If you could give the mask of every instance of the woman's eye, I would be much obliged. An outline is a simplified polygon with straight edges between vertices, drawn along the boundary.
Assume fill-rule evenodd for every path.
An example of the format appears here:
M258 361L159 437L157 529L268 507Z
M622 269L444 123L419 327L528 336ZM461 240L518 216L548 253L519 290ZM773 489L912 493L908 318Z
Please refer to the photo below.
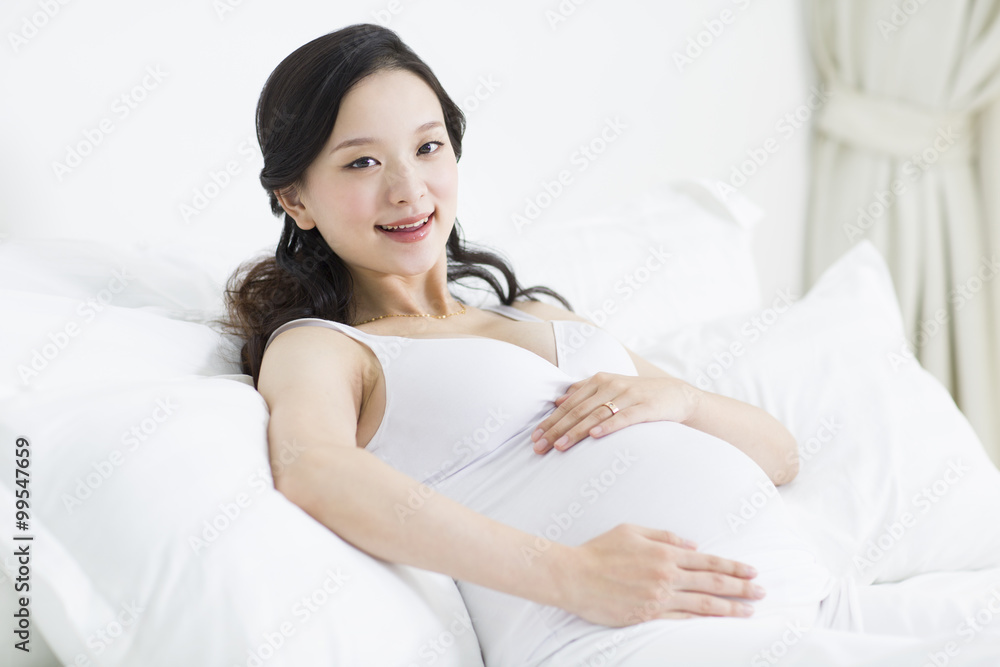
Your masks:
M345 166L349 169L362 169L380 164L372 157L361 157ZM418 155L428 155L438 151L444 144L442 141L431 141L422 145L418 150Z
M349 164L347 168L364 168L369 166L373 166L376 162L373 158L367 157L362 157Z
M437 141L433 141L426 143L418 150L418 154L430 154L437 151L440 147L444 145L443 142ZM430 146L430 150L424 150L429 148Z

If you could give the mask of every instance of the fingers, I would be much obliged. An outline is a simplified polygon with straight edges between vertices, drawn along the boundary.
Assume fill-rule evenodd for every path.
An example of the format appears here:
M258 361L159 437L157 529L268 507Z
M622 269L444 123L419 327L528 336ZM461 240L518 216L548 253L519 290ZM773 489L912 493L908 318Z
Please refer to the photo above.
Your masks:
M572 396L572 400L564 401L540 424L530 438L535 442L533 450L541 454L555 447L563 451L586 437L588 430L598 423L599 419L595 418L590 399L596 392L596 388L592 386L579 388ZM603 411L610 415L610 410L604 407Z
M655 599L642 607L647 618L685 618L695 616L747 617L754 614L754 606L748 602L762 599L766 594L763 588L746 579L716 571L700 570L687 570L678 565L669 578L662 581ZM725 568L719 561L726 560L715 557L715 565ZM738 571L744 564L737 564Z
M613 415L608 407L594 401L576 406L562 420L553 427L554 448L560 451L565 451L590 435L592 430L600 425L601 429L596 435L600 435L610 432L614 424L629 419L631 411L627 412L622 407ZM566 429L562 436L558 436L559 430Z
M602 371L571 385L564 394L555 398L556 408L539 425L531 437L535 452L543 454L553 447L564 451L589 436L597 438L635 423L662 420L682 422L691 415L700 395L694 387L674 378L626 376ZM617 412L608 409L604 405L609 399L616 404Z
M742 602L729 600L713 595L688 592L676 592L672 598L672 613L687 613L697 616L737 616L744 617L751 616L754 611L753 606Z
M693 613L698 615L743 616L752 614L752 607L741 602L721 599L726 596L756 601L766 596L765 589L749 580L757 576L755 568L744 563L697 551L694 542L684 539L669 531L640 526L633 527L647 538L684 548L671 556L678 569L673 595L676 599L676 610Z
M531 438L534 442L534 450L538 453L544 453L553 448L564 451L589 436L598 437L615 431L637 421L636 408L617 405L618 411L613 414L601 397L594 393L586 397L574 395L572 401L564 403L538 426Z
M566 400L570 395L587 382L587 378L576 382L568 386L565 392L555 400L557 404L562 401Z
M685 572L682 577L683 582L679 587L686 591L693 592L708 593L712 595L741 598L751 600L760 600L766 595L766 591L761 587L746 579L731 576L715 572L693 571L695 572Z
M570 559L574 591L584 591L584 595L572 600L566 608L591 621L613 626L630 625L654 619L677 619L714 616L721 617L748 617L754 614L753 602L764 597L764 592L756 588L751 580L757 573L744 563L697 551L692 543L669 531L624 522L575 548L576 559Z
M694 551L686 551L677 555L677 565L686 570L695 570L718 573L735 577L750 579L758 575L756 570L749 565L710 554Z
M596 425L589 429L588 434L592 437L599 437L616 431L630 423L626 420L631 416L631 411L625 415L621 415L622 411L620 408L619 412L601 421Z
M688 549L693 550L697 548L697 544L690 540L683 538L669 531L660 529L651 528L646 526L631 524L623 524L646 538Z
M757 599L764 597L764 589L748 580L757 576L757 571L750 565L718 556L696 551L697 545L692 541L681 537L669 531L634 525L636 531L648 538L686 549L686 551L674 554L674 560L684 573L683 590L706 592L719 595Z
M681 570L678 574L675 586L668 596L670 613L683 613L698 616L729 616L748 617L754 613L754 607L740 599L733 600L727 598L739 598L752 601L762 599L766 594L763 588L747 580L716 572Z

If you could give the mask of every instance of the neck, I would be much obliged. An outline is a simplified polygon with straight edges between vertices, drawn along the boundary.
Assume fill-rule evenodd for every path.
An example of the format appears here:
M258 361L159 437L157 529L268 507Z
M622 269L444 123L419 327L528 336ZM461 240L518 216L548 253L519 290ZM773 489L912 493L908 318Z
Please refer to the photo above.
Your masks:
M429 272L416 276L406 276L383 274L355 277L356 322L385 315L444 315L458 311L463 306L449 292L447 279L443 264L438 271L437 265Z

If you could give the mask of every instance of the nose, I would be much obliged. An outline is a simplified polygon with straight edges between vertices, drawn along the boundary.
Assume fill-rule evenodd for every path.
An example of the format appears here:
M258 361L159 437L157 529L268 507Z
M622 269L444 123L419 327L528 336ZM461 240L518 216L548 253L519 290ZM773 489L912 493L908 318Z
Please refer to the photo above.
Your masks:
M404 163L386 171L386 176L389 199L395 204L411 204L416 202L427 193L427 187L421 175L414 165Z

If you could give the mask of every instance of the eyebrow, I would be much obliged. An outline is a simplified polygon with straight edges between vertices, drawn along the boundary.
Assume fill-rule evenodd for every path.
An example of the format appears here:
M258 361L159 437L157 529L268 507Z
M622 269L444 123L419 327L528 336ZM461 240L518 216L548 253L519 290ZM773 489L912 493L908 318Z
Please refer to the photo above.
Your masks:
M373 144L376 143L376 139L369 137L360 137L346 140L341 142L331 149L330 155L344 148ZM414 134L419 134L435 127L444 127L440 121L430 121L420 126L415 130Z

